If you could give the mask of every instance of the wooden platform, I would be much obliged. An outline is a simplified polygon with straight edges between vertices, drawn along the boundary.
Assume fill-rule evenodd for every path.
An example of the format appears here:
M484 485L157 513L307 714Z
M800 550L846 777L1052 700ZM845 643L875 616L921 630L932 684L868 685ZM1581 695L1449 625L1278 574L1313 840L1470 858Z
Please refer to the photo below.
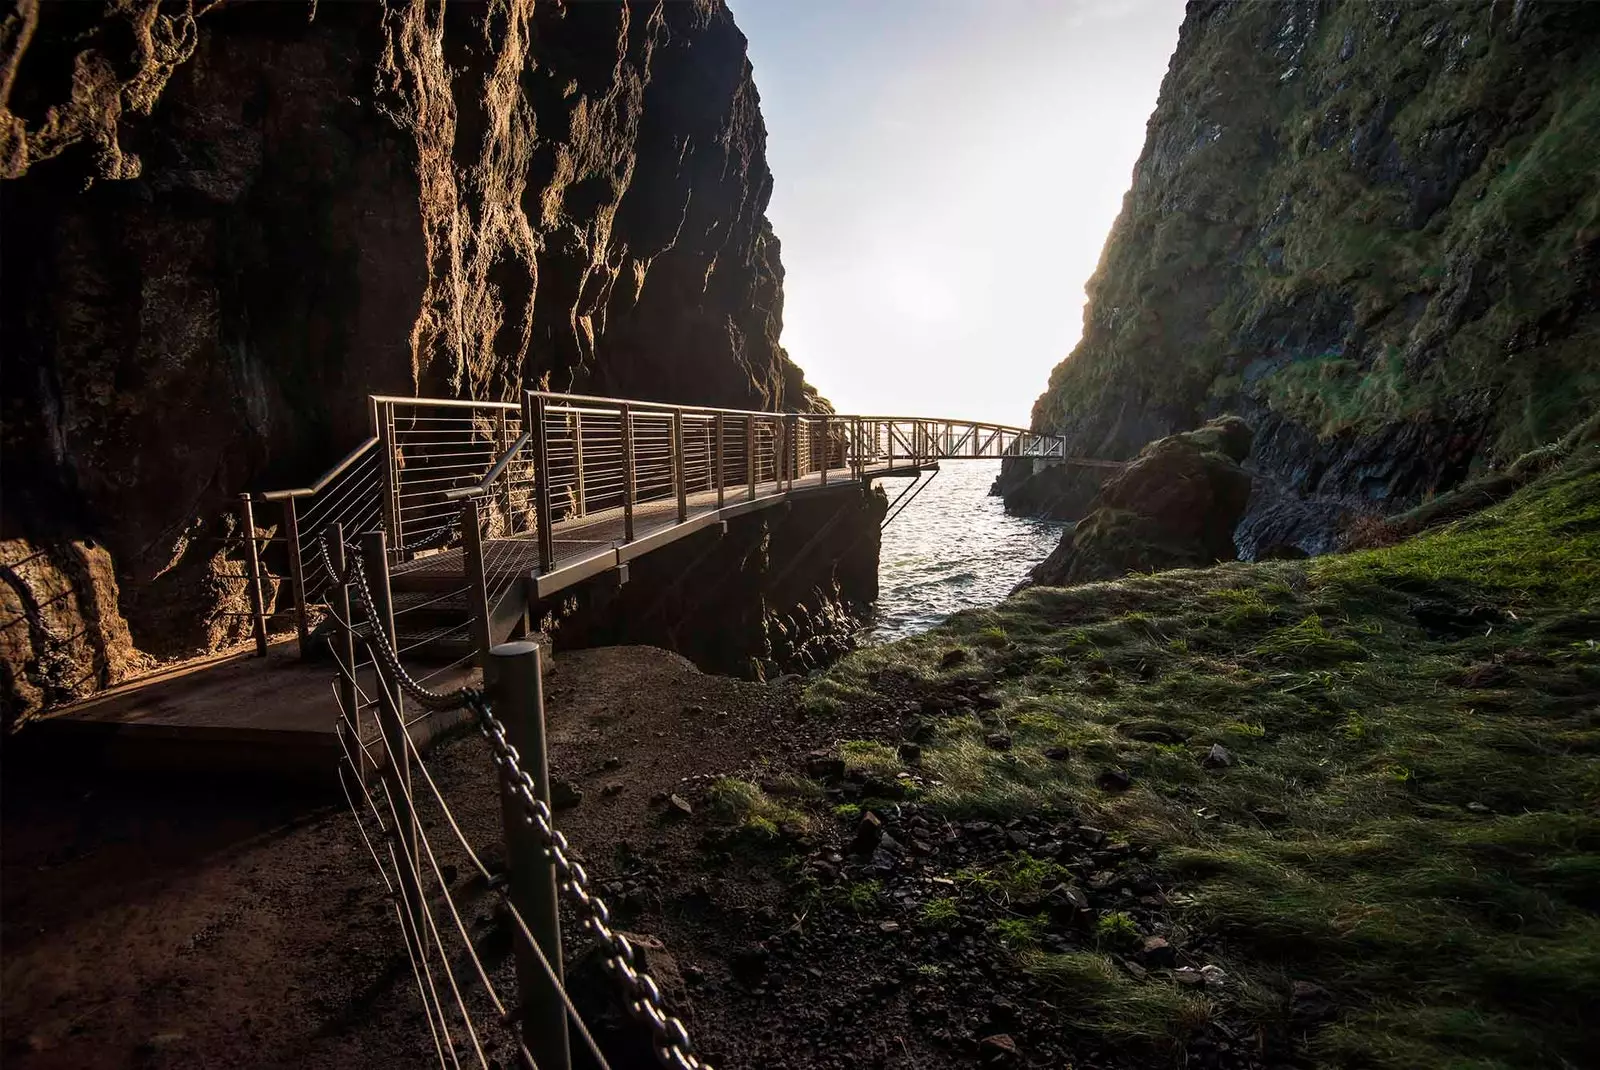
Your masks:
M186 775L262 775L337 791L336 764L341 752L335 729L334 668L330 661L300 659L293 640L272 644L266 658L240 654L198 663L123 686L61 710L22 732L28 746L44 760L86 761L110 769ZM462 710L432 715L409 703L406 712L412 740L422 749L467 716ZM444 672L428 684L445 690L478 680L477 670L466 667ZM363 735L369 744L376 738L376 727L369 711L362 719Z

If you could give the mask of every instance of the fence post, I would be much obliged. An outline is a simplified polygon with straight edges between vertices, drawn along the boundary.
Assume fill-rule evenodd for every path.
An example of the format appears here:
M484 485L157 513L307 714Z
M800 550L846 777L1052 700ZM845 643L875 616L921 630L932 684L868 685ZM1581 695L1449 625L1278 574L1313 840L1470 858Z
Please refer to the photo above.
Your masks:
M724 414L718 413L715 417L715 485L717 493L717 507L719 511L725 505L725 492L724 488L725 480L724 466L725 460L725 419Z
M249 592L252 610L254 639L258 656L266 656L268 647L265 605L261 582L261 571L251 495L243 492L240 496L241 504L241 519L247 546L247 561Z
M384 744L385 760L382 771L395 822L396 863L406 914L420 953L425 956L427 937L420 921L424 904L418 867L419 825L412 805L410 764L398 681L392 680L382 657L373 650L373 658L376 681L377 721ZM386 641L393 650L395 632L391 599L387 541L385 532L379 530L363 533L361 551L372 603L367 624L373 645Z
M553 563L553 545L551 491L548 473L546 428L547 420L545 396L535 393L530 395L529 414L532 443L534 447L536 518L541 573L550 571Z
M687 495L683 451L683 414L681 408L674 408L672 415L672 473L677 495L677 514L679 523L685 522L688 516Z
M480 525L480 506L477 498L469 498L463 503L461 519L464 566L466 575L468 607L474 645L481 665L486 665L492 642L491 616L488 601L488 590Z
M298 651L302 659L309 655L309 634L303 564L298 528L296 497L291 495L283 500L285 535L288 550L291 581L296 623Z
M633 442L633 429L630 406L626 403L621 403L621 437L624 466L624 537L626 542L632 542L634 538L634 509L636 490L636 475Z
M519 750L523 770L531 776L536 795L548 807L550 801L541 674L541 656L537 643L523 641L494 646L484 670L493 711L505 725L508 741ZM553 860L536 838L506 780L502 776L502 810L511 902L527 925L557 978L563 977L556 871ZM513 933L523 1038L538 1066L547 1070L568 1070L570 1064L569 1038L563 1002L519 933Z

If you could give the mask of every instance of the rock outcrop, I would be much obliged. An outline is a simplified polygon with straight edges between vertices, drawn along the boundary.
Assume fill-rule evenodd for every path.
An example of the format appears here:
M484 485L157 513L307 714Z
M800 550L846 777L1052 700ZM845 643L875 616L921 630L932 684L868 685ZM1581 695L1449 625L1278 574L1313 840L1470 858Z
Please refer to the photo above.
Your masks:
M1600 6L1530 1L1261 3L1208 0L1190 4L1131 185L1088 291L1083 340L1056 369L1033 414L1036 429L1067 433L1078 455L1118 459L1220 412L1239 412L1255 425L1256 494L1236 536L1246 558L1274 546L1332 550L1342 521L1353 513L1401 511L1561 435L1600 403L1600 185L1595 182L1594 131L1600 123Z
M7 721L34 710L47 684L40 667L66 658L111 666L92 679L115 679L130 649L168 656L216 646L244 635L238 562L219 561L230 531L220 512L242 491L310 479L367 433L367 393L509 397L527 384L708 404L805 410L820 403L778 343L782 305L780 249L764 214L771 187L762 119L742 36L722 0L599 4L495 0L482 4L207 3L130 0L60 4L13 0L0 28L0 337L4 337L4 556L67 559L87 539L109 560L108 585L54 570L72 590L63 605L95 605L95 616L56 620L24 609L6 621ZM10 570L0 585L18 606L55 604L43 572ZM61 648L50 636L71 634L88 647Z
M1250 453L1252 434L1248 424L1236 417L1224 416L1195 431L1164 438L1146 446L1131 464L1102 487L1085 518L1064 534L1061 543L1043 563L1033 569L1025 586L1059 586L1116 578L1127 573L1204 566L1235 559L1234 530L1251 496L1251 477L1238 464Z

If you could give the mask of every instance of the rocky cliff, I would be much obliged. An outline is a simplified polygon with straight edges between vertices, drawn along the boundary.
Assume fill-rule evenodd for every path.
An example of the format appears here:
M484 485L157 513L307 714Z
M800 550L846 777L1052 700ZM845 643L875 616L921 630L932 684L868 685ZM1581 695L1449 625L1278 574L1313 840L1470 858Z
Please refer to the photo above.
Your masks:
M1244 557L1291 544L1312 553L1329 549L1351 515L1398 511L1560 435L1593 409L1600 396L1600 167L1600 5L1509 0L1449 3L1397 2L1251 3L1191 2L1132 183L1088 291L1083 340L1053 374L1034 411L1034 427L1068 433L1077 454L1123 460L1151 441L1228 411L1244 415L1258 430L1250 463L1257 487L1236 537Z
M0 337L3 341L4 489L0 605L7 719L119 679L147 652L165 656L218 646L244 633L238 565L219 560L227 503L241 491L310 478L366 434L366 393L511 397L525 384L708 404L807 409L818 402L778 343L782 305L780 249L764 214L771 187L762 121L743 38L722 0L573 3L515 0L449 5L412 0L365 4L126 0L56 4L15 0L0 27Z

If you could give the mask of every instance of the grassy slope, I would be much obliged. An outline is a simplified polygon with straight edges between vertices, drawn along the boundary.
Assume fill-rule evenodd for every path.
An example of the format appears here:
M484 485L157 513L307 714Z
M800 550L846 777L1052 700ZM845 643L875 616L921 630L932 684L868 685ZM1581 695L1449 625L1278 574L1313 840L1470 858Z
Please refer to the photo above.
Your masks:
M1269 1028L1292 1027L1286 995L1291 980L1308 980L1332 990L1341 1012L1307 1038L1319 1061L1334 1065L1504 1067L1577 1065L1588 1061L1597 1027L1585 1018L1600 1000L1600 543L1600 455L1591 448L1493 509L1394 547L1307 562L1232 565L1063 589L1035 589L906 642L858 652L813 684L809 701L852 703L895 675L931 683L980 670L998 678L1012 751L988 750L978 721L953 715L924 753L924 772L940 781L925 799L954 813L1010 814L1064 806L1133 841L1157 845L1183 923L1224 936L1230 998ZM1077 994L1083 1028L1144 1035L1178 1032L1200 1009L1158 973L1139 984L1091 952L1045 955L1017 941L1022 964ZM1426 632L1412 611L1420 604L1457 615L1455 635ZM1117 795L1095 786L1105 768L1129 769L1134 787ZM1130 730L1173 725L1186 743L1136 742ZM1235 755L1231 768L1207 770L1198 759L1219 742ZM943 669L943 655L959 646L975 657ZM1065 744L1072 758L1051 762L1041 752Z

